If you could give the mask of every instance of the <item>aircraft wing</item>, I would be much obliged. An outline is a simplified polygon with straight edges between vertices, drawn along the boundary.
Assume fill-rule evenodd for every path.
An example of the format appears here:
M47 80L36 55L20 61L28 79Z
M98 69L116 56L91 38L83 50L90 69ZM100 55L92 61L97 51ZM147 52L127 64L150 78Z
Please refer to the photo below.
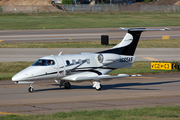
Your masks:
M82 81L95 80L110 79L116 78L129 77L136 76L134 75L120 74L116 76L106 75L98 75L94 73L90 72L83 72L85 73L76 74L67 76L62 78L62 80L71 81Z
M94 80L107 79L117 78L126 77L130 77L130 75L124 74L120 74L116 76L106 75L101 75L94 77L78 77L77 80Z

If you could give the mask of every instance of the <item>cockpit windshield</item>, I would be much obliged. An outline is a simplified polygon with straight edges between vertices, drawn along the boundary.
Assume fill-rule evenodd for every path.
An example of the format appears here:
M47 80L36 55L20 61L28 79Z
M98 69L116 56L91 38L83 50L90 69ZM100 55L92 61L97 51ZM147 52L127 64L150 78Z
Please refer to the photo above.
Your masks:
M54 65L55 64L54 60L40 59L36 61L32 66L45 66Z

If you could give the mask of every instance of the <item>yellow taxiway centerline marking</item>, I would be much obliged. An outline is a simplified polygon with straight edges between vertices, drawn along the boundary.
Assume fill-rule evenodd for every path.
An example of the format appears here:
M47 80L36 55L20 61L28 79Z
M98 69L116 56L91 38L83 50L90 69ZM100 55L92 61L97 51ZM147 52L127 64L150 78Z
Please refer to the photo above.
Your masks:
M3 40L0 40L1 43Z
M143 58L153 61L159 61L159 60L154 58L148 57L143 57Z
M24 116L23 114L17 114L17 113L8 113L8 112L2 112L0 111L0 113L1 115L20 115L20 116ZM26 116L26 115L25 115Z

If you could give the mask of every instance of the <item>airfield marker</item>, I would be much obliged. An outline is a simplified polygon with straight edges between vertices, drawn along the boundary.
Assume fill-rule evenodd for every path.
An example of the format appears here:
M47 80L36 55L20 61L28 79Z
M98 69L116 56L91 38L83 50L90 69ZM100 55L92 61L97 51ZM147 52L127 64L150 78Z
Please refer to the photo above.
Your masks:
M169 36L163 36L162 39L169 39Z

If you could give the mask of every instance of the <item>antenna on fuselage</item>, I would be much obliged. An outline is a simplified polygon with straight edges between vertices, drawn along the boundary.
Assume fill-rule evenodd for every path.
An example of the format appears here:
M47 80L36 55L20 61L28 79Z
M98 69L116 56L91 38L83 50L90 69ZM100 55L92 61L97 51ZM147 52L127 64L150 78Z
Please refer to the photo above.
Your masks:
M62 53L62 50L58 55L59 57Z

